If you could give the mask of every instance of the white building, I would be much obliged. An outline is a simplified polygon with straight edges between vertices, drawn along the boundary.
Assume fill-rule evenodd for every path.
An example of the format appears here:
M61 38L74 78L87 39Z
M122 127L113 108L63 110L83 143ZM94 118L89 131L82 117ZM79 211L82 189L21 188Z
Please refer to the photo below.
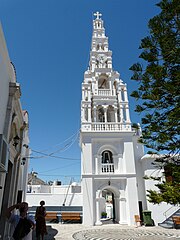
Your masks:
M7 207L21 201L25 200L25 196L27 183L27 174L29 155L29 150L28 145L29 141L28 134L28 115L27 111L22 111L20 99L21 93L19 84L16 80L16 74L14 65L11 62L9 57L7 48L1 25L0 26L0 227L0 238L5 239L8 235L8 224L6 223L6 219L5 214Z
M91 48L89 66L88 70L84 72L84 80L82 84L81 119L81 130L80 141L82 153L81 157L82 163L82 181L83 203L83 223L86 225L102 225L101 215L105 208L105 202L107 202L107 196L112 195L113 215L113 220L120 224L134 225L134 215L142 215L142 210L153 210L152 216L156 224L164 219L163 212L169 208L168 204L154 205L149 203L146 198L147 190L155 187L153 181L145 181L143 178L144 175L152 174L155 170L152 164L153 157L144 157L143 145L138 143L138 139L141 133L141 129L136 130L131 127L131 123L129 111L129 105L126 85L120 78L120 74L112 68L112 52L109 50L108 39L105 34L105 30L101 14L97 12L93 21L93 31Z
M105 34L105 31L101 14L96 13L96 18L93 22L93 32L91 50L90 54L89 69L85 72L82 87L81 118L81 138L82 160L82 175L83 203L84 211L83 220L85 225L98 225L102 224L101 219L102 204L101 203L105 192L111 193L113 206L113 217L115 221L121 224L133 225L134 221L134 215L139 213L139 209L138 202L141 202L144 208L146 208L144 185L141 179L141 171L138 171L138 162L144 154L143 150L143 146L137 143L139 133L131 128L131 123L129 111L129 105L126 85L120 78L120 74L112 68L112 53L109 49L108 43L108 39Z
M30 207L34 206L38 206L41 200L44 200L46 204L46 207L51 206L57 207L58 206L72 206L70 207L77 206L82 207L82 197L81 184L77 183L74 182L68 185L59 185L56 181L51 185L43 185L33 184L27 185L30 190L27 194L27 203L28 201Z

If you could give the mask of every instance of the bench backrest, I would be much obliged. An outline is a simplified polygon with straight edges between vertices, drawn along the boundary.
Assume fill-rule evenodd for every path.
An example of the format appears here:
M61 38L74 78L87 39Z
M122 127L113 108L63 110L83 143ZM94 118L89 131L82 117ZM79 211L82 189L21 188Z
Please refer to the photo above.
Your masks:
M45 220L46 219L56 219L57 217L57 212L46 212Z

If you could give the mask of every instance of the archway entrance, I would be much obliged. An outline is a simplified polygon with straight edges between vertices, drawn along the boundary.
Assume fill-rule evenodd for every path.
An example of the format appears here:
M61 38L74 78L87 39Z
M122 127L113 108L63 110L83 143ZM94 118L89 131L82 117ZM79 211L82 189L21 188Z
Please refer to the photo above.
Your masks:
M96 199L96 212L97 214L96 225L107 224L115 223L119 223L120 210L119 203L119 191L116 189L111 188L113 187L107 187L100 190L98 190L99 194L98 199Z
M108 222L109 223L116 223L116 210L114 194L112 191L108 190L107 191L106 189L102 191L102 196L105 200L105 206L104 219L103 219L101 215L101 217L104 221L101 222L104 224Z

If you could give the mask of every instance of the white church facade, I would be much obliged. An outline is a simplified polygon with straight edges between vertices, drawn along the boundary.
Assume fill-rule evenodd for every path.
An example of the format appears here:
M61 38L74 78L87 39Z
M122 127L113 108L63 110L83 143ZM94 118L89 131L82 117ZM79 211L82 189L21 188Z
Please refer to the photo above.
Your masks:
M103 224L103 213L113 220L114 223L131 226L135 224L134 216L139 214L142 220L142 212L149 209L152 213L152 217L156 225L167 218L164 213L168 211L168 215L172 214L176 209L167 204L154 205L148 202L146 195L148 189L156 189L155 182L148 180L144 180L144 175L152 175L156 172L152 163L154 159L153 156L145 155L143 145L138 143L138 139L141 134L141 128L133 130L130 118L127 86L122 80L119 73L112 68L112 53L109 49L108 42L108 38L105 34L104 22L101 18L101 14L97 12L93 21L93 31L91 48L89 66L88 70L84 72L84 80L82 84L81 119L80 139L81 155L81 184L72 183L70 186L59 185L47 186L35 186L31 185L32 191L26 195L26 199L31 207L37 205L43 198L46 202L46 206L82 206L83 208L83 224L91 226Z
M101 220L101 216L104 206L104 198L110 195L111 201L113 205L113 220L118 223L132 225L134 222L134 215L139 213L139 203L146 210L145 189L142 179L141 170L139 171L139 161L144 154L143 146L137 143L140 133L132 129L129 111L129 105L126 84L120 78L120 74L112 68L112 53L109 49L108 42L102 20L101 15L97 11L96 18L93 22L93 32L91 50L90 55L89 68L84 75L84 81L82 84L81 121L81 131L82 167L82 183L84 215L83 216L84 224L91 225L98 225L102 224Z

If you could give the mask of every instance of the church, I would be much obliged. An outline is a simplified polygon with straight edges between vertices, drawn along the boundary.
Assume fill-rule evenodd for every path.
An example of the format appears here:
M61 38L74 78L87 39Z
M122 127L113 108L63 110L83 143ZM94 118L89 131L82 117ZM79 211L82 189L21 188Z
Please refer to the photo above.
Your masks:
M135 216L139 216L143 221L143 212L148 210L151 214L154 224L162 223L179 208L163 203L158 205L154 205L147 200L147 190L151 189L156 190L155 181L149 180L145 180L143 176L157 176L157 171L152 164L156 156L144 154L144 146L137 141L141 135L141 128L139 124L134 128L130 118L129 103L128 99L127 86L120 77L118 71L114 70L112 66L112 51L109 49L108 38L105 33L104 23L102 19L102 14L97 12L93 21L93 29L89 65L88 69L85 71L82 86L81 115L80 143L81 153L81 183L72 182L68 185L62 185L55 182L52 186L40 184L30 184L28 187L32 189L26 194L26 199L31 207L36 206L39 201L44 199L47 207L52 207L58 211L60 216L63 207L79 211L82 216L82 223L88 226L101 225L108 219L117 224L131 226L135 225Z
M141 219L143 210L147 210L149 204L153 210L152 204L148 203L146 197L146 190L155 188L153 181L144 180L142 176L150 174L155 170L152 164L153 158L147 155L144 156L144 149L143 145L138 143L138 139L141 134L141 129L139 124L137 129L133 129L130 118L127 86L120 77L120 74L112 68L112 52L109 48L108 42L108 38L105 33L104 23L102 19L102 14L97 12L93 21L93 26L92 41L90 55L89 68L85 71L82 86L81 117L81 130L80 134L81 156L82 189L83 197L83 221L85 225L102 225L102 213L109 202L112 206L112 211L111 215L114 222L121 224L134 225L134 215L140 215Z

